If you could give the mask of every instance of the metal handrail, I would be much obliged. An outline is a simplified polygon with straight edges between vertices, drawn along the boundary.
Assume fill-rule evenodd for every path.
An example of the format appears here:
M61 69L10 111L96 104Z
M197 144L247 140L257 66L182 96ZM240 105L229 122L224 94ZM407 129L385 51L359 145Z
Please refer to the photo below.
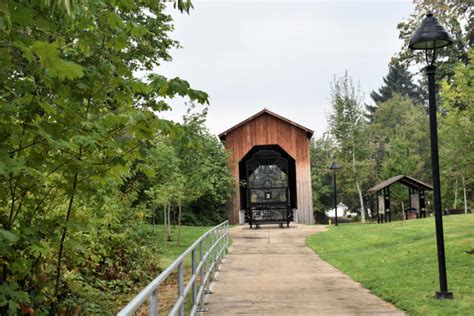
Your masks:
M184 252L152 281L120 311L118 312L117 316L133 315L147 299L149 302L149 316L158 316L158 288L173 271L177 270L178 274L178 298L168 315L184 315L184 304L187 295L192 291L192 308L189 315L194 315L198 312L202 312L206 311L204 303L204 294L208 294L211 281L214 280L215 274L228 252L228 241L229 223L226 221L209 230L197 240ZM184 286L184 262L186 257L191 254L192 275L187 284Z

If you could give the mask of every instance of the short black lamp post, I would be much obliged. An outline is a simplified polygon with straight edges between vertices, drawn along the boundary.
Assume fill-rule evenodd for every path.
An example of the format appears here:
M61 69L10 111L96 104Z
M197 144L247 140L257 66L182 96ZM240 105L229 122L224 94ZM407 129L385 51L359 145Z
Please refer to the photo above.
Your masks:
M436 229L437 247L440 288L440 292L436 292L436 298L441 299L453 299L453 293L448 291L446 269L444 239L441 203L439 165L436 108L435 76L436 68L434 64L436 59L436 50L452 44L452 39L445 29L441 26L430 12L422 22L420 26L415 32L409 43L409 48L415 50L424 50L427 63L426 72L428 77L429 99L430 132L431 142L431 150L434 205Z
M337 197L336 178L336 170L340 168L339 167L336 163L337 162L333 162L330 166L330 170L331 168L333 171L333 178L334 194L334 198L335 216L335 225L338 226L337 206Z

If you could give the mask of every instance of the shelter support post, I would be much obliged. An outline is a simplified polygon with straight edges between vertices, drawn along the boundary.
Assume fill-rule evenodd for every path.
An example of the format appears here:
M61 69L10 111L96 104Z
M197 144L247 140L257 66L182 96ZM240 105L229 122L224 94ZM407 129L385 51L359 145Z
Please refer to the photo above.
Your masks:
M425 198L425 192L424 188L421 187L418 191L419 204L420 212L420 217L422 217L426 218L427 212L426 213Z

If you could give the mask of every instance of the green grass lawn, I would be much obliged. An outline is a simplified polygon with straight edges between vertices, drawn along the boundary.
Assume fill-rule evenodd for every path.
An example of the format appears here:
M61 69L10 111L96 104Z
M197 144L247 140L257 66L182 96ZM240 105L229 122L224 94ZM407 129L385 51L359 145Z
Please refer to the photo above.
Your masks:
M329 231L309 236L306 243L324 259L347 274L377 295L390 302L411 315L474 315L474 214L443 216L444 223L446 258L449 290L454 293L454 300L436 300L434 296L439 287L434 218L379 224L344 224L337 227L332 226Z
M156 234L157 236L156 241L160 249L160 266L164 269L169 265L185 251L189 247L199 238L212 227L202 226L181 226L181 237L179 247L177 244L177 227L171 230L172 241L164 243L163 225L158 225L156 228ZM192 256L188 256L186 262L186 263L190 263L191 257Z

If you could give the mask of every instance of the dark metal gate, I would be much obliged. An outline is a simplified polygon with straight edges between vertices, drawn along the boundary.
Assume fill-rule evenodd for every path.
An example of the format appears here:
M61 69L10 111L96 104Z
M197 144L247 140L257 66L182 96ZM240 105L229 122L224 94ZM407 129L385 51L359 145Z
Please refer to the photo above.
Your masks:
M255 224L258 228L260 224L273 223L278 223L282 226L285 222L289 226L289 222L293 220L290 201L290 194L288 174L288 160L275 150L266 149L256 152L250 159L246 161L246 178L247 212L247 220L251 227Z

